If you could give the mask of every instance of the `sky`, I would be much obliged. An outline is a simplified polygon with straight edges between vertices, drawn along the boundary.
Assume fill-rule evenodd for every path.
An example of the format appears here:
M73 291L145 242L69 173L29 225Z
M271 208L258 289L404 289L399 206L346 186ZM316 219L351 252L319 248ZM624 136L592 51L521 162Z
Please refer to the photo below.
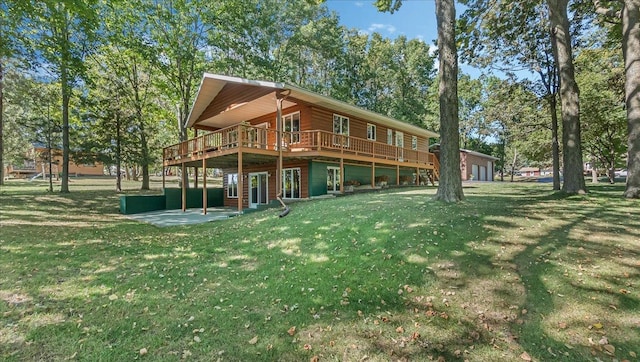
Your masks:
M384 37L394 39L403 34L409 39L417 38L422 40L434 50L437 37L437 26L435 12L435 0L404 0L400 9L392 14L379 12L373 4L374 0L326 0L326 6L338 14L341 24L349 28L355 28L367 33L379 32ZM466 64L460 63L460 71L476 78L482 74L481 70ZM527 78L532 76L526 72L515 72L519 77ZM463 11L458 4L456 12L458 17ZM494 75L503 76L500 71L493 71Z
M404 0L400 9L392 14L379 12L371 0L327 0L325 3L330 10L334 10L339 15L341 23L349 28L356 28L363 32L370 33L377 32L386 37L393 39L404 34L408 39L419 38L431 46L437 38L437 30L435 14L435 2L431 0Z
M329 9L334 11L338 14L341 24L349 28L355 28L366 33L378 32L384 37L394 39L402 34L409 39L421 39L435 51L435 41L437 37L437 26L435 12L435 0L404 0L400 9L392 14L379 12L375 6L373 0L327 0L325 3ZM460 64L461 71L475 78L480 75L481 71L468 65ZM436 69L438 64L436 59Z

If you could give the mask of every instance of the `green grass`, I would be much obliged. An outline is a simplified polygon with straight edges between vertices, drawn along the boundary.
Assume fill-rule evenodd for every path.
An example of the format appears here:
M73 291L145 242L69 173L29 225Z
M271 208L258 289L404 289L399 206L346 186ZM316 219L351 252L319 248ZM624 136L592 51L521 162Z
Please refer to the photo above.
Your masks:
M486 183L465 187L466 201L452 206L431 201L435 188L409 188L292 204L290 216L281 219L273 209L208 224L161 228L131 221L118 214L118 202L111 183L97 186L79 180L71 184L71 195L47 194L45 184L12 182L0 191L0 355L3 360L75 360L94 361L151 360L302 361L318 357L320 361L457 360L481 361L520 360L525 352L534 360L636 360L640 350L640 201L621 199L623 186L593 185L590 195L565 197L550 192L549 186L530 183Z

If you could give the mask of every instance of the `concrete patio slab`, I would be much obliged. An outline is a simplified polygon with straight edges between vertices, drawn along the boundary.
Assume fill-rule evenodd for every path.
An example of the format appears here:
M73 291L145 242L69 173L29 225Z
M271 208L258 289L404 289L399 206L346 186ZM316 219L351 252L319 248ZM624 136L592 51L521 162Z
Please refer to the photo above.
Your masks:
M213 208L207 208L207 214L204 215L201 208L187 209L184 213L181 209L171 210L162 210L136 214L124 215L126 217L133 220L149 223L156 226L161 227L198 224L212 221L225 219L241 214L234 208L217 207Z

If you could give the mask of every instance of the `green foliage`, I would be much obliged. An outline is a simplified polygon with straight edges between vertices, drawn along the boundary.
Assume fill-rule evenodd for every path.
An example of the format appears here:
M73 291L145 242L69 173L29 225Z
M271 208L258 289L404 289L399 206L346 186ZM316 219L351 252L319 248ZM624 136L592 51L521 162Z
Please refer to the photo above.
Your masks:
M581 124L585 159L590 160L594 158L598 161L597 168L611 170L617 167L625 167L623 157L626 152L626 113L624 107L624 67L619 47L611 49L586 49L580 52L576 60L577 74L576 78L581 90L582 111Z

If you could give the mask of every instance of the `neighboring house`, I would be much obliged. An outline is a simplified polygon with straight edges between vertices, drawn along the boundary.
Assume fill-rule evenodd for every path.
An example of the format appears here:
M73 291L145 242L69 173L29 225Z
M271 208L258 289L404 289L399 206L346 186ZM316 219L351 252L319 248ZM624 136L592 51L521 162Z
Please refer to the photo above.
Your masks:
M44 178L49 176L48 148L42 144L36 143L31 145L30 149L26 152L22 165L9 165L6 170L7 175L11 175L16 178L24 178L38 175ZM70 160L69 165L69 176L96 176L104 174L104 165L99 162L83 164L77 164ZM62 150L58 149L52 149L52 160L51 170L54 177L58 177L62 171Z
M460 158L461 180L466 181L470 180L477 181L494 181L495 167L495 162L498 158L482 153L465 149L460 149ZM435 153L438 158L440 154L440 144L435 144L430 147L431 151Z
M495 162L498 158L478 152L465 149L460 149L460 159L461 176L463 181L469 180L478 181L494 181L495 167Z
M283 199L302 199L329 194L344 193L348 184L375 185L386 182L389 186L404 183L424 184L428 178L435 180L439 174L439 165L435 155L428 151L429 139L440 137L435 133L289 84L257 81L205 73L186 126L195 129L196 137L187 141L167 147L163 151L164 167L218 168L223 170L224 204L242 209L269 203L281 193ZM183 209L186 203L186 192L183 187ZM282 130L277 126L281 118Z
M536 176L540 176L541 174L540 168L532 167L523 167L517 172L521 175L519 176L527 176L531 177Z

